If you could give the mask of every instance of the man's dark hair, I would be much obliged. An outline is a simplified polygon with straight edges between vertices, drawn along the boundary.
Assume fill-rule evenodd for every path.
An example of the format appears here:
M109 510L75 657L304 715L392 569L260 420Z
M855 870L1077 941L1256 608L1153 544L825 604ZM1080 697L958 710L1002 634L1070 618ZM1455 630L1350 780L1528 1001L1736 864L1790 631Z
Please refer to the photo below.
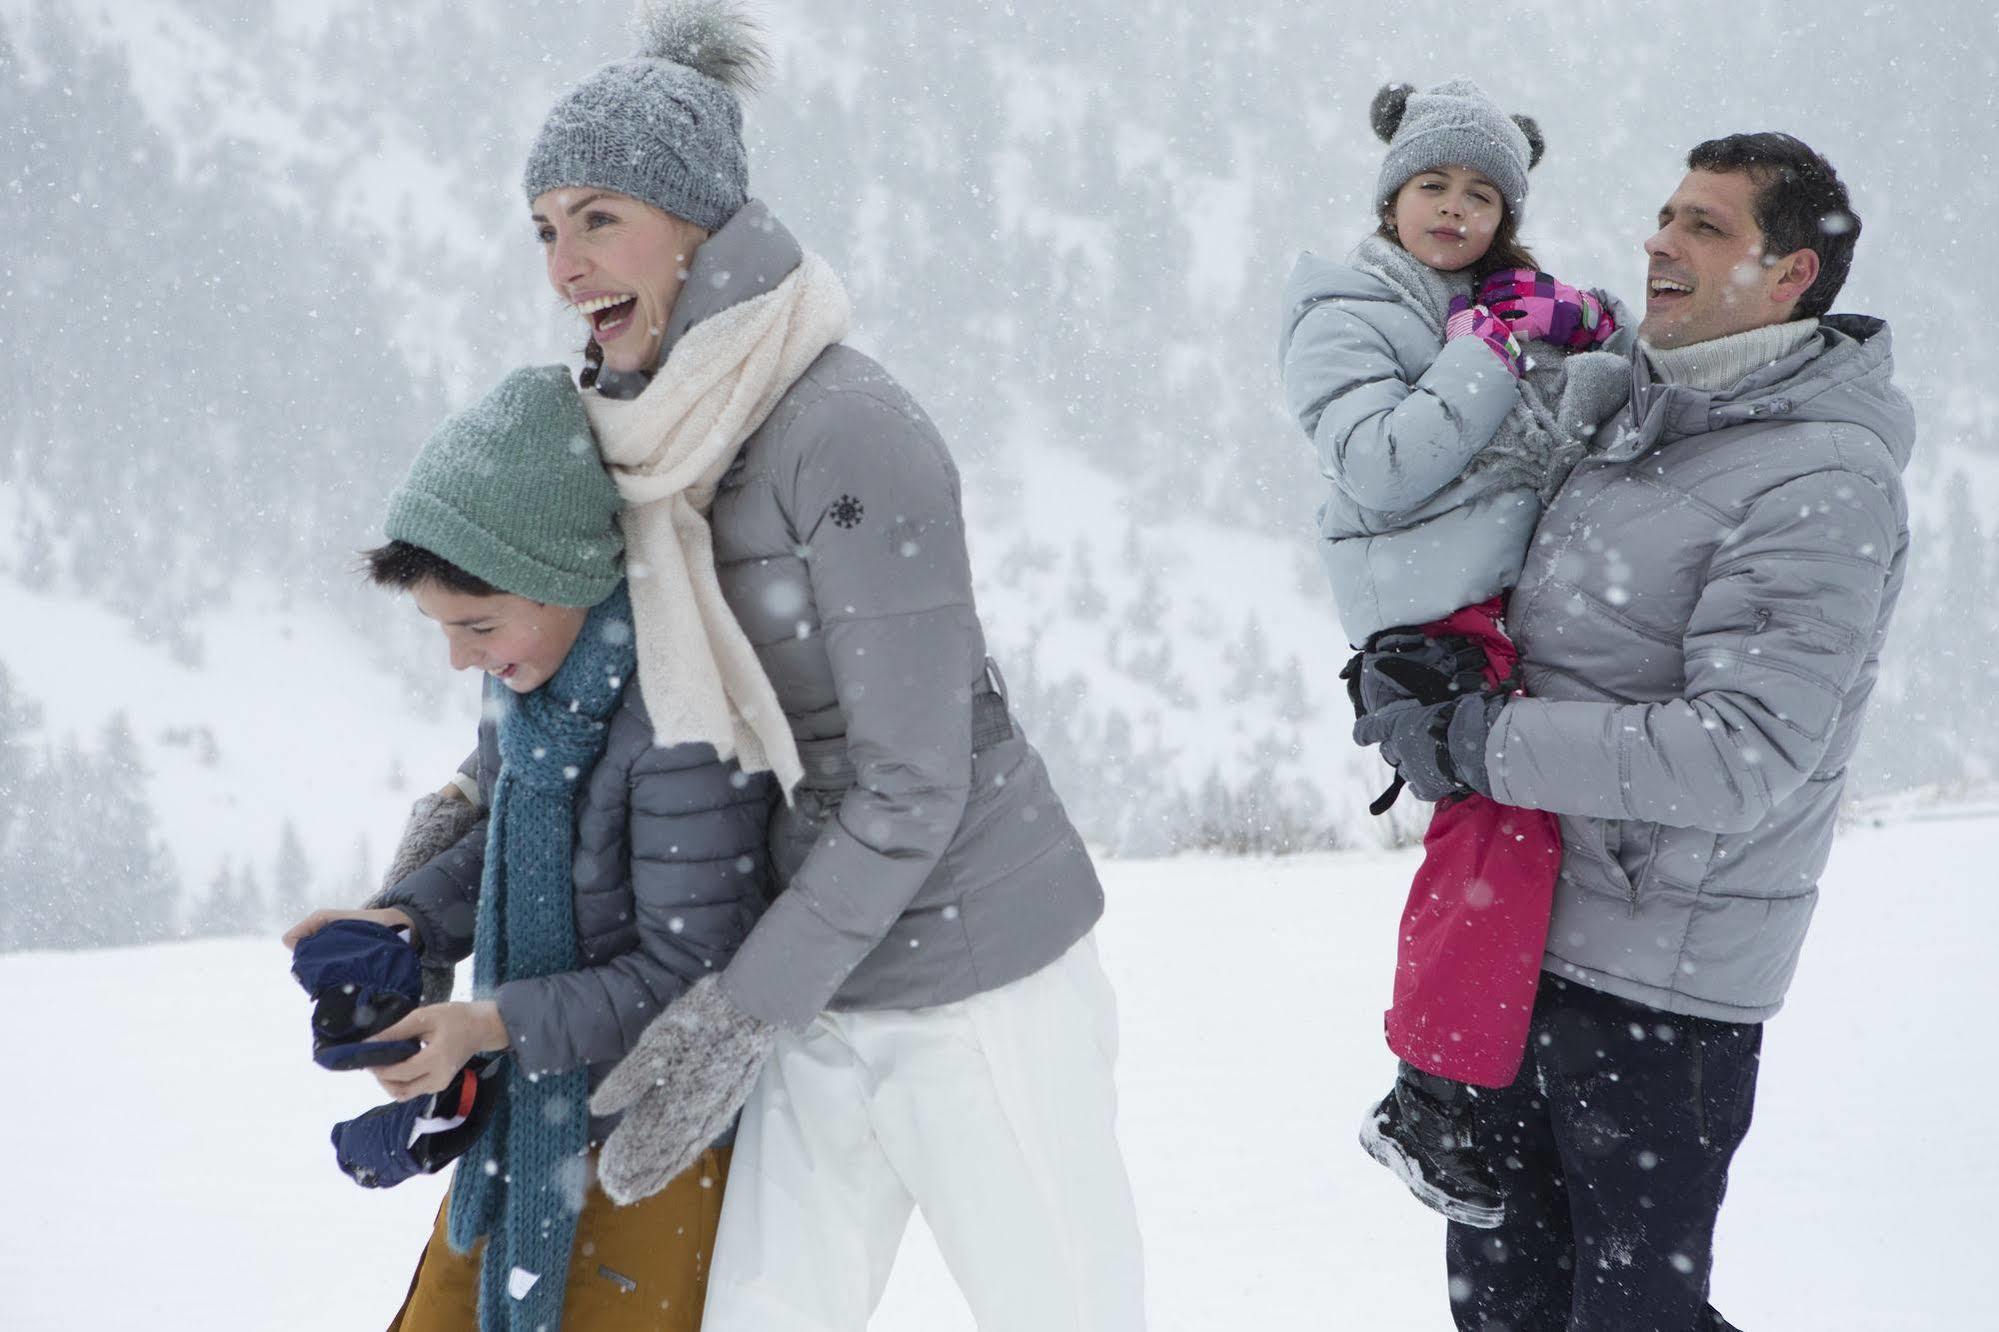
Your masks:
M1819 276L1799 298L1794 311L1795 319L1818 317L1827 313L1848 275L1862 225L1851 207L1847 190L1829 161L1795 137L1778 131L1732 135L1700 143L1687 156L1688 169L1715 172L1747 172L1756 185L1755 220L1764 237L1765 258L1770 261L1803 249L1812 249L1820 259Z
M362 553L366 576L377 586L399 591L408 590L422 583L433 583L452 591L471 596L499 595L501 590L426 549L403 540L393 540L384 545Z

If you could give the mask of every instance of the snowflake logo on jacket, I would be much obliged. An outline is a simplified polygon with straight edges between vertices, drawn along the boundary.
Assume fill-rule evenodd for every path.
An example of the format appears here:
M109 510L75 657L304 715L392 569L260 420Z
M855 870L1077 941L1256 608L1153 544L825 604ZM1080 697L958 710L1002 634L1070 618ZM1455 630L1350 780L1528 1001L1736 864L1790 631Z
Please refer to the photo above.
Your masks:
M830 515L835 524L844 529L850 529L859 525L864 513L864 507L861 501L850 495L843 494L830 510Z

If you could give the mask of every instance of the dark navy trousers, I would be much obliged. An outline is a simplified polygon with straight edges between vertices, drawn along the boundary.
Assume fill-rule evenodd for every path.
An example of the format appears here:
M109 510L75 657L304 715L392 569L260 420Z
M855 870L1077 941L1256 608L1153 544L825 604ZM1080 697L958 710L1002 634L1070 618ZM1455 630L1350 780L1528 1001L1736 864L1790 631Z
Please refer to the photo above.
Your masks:
M1730 1160L1749 1128L1763 1027L1676 1016L1546 975L1540 981L1522 1072L1508 1088L1478 1093L1477 1130L1505 1195L1506 1222L1496 1231L1449 1226L1447 1252L1452 1311L1460 1332L1723 1332L1731 1326L1707 1304L1713 1235Z

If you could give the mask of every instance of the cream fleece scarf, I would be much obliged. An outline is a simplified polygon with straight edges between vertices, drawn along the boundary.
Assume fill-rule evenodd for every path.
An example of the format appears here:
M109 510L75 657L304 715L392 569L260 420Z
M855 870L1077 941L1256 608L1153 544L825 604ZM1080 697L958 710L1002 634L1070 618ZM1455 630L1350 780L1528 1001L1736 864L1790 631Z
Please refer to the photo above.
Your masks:
M802 771L791 730L767 675L721 593L707 514L720 480L744 443L821 352L846 334L850 306L844 286L823 260L809 253L790 275L770 291L721 311L692 327L674 347L644 393L625 401L587 392L583 398L603 459L625 502L621 517L636 635L639 681L659 744L704 741L748 771L771 770L789 795Z

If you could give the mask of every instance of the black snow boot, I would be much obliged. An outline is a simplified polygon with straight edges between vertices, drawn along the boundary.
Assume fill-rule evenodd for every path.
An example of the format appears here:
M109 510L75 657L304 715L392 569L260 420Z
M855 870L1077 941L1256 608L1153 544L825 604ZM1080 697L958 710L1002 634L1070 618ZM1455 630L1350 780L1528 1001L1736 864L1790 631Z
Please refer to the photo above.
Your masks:
M1375 1106L1361 1127L1360 1144L1375 1160L1396 1174L1419 1201L1461 1225L1483 1229L1497 1228L1504 1219L1503 1202L1494 1173L1473 1146L1472 1089L1402 1063L1394 1089Z

